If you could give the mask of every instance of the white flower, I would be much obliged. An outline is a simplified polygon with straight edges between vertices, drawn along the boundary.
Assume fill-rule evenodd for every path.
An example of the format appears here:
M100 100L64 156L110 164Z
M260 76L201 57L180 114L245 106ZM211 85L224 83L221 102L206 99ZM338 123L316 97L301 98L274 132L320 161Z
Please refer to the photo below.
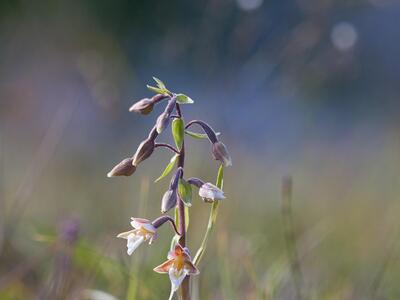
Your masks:
M150 221L146 219L136 218L131 218L131 225L134 229L129 231L118 234L117 238L122 238L127 239L127 252L129 256L135 251L137 247L145 241L149 241L150 245L157 235L157 230L154 226Z
M216 186L211 183L205 183L200 187L199 192L199 196L203 198L203 200L208 202L212 202L216 200L220 200L225 199L224 192Z

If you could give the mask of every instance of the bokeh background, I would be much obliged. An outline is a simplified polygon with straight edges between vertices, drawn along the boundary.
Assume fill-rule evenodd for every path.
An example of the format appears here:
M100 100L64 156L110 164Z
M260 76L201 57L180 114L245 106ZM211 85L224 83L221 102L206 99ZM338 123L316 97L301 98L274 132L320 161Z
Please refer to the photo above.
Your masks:
M152 271L153 267L164 261L172 234L170 228L162 227L159 239L151 246L142 246L133 257L127 257L125 241L114 238L116 234L128 229L130 216L154 218L159 215L160 200L169 179L153 184L170 158L168 151L158 151L138 169L133 177L108 179L105 174L118 162L134 152L162 110L161 105L148 117L128 113L129 106L137 100L152 94L145 88L153 76L161 78L172 91L188 93L196 104L183 106L186 120L202 118L219 131L233 158L233 166L225 170L225 191L227 198L221 205L216 228L201 266L201 277L194 282L194 299L299 299L295 287L300 285L303 299L400 299L399 230L400 154L400 89L400 3L395 0L289 0L127 1L2 0L0 7L0 299L167 299L169 292L169 279ZM188 140L187 174L215 181L217 165L211 158L208 141ZM207 224L209 206L195 196L190 219L189 246L194 254ZM292 216L282 213L281 181L287 174L293 177ZM293 224L292 242L284 243L288 234L285 219ZM299 267L292 269L294 249ZM163 140L172 141L167 133Z

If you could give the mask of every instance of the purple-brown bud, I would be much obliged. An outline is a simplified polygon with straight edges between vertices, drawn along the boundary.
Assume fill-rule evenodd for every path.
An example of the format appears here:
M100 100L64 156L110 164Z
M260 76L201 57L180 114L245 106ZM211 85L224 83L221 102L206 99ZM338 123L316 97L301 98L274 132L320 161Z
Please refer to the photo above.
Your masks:
M107 175L107 177L124 176L128 176L132 175L135 171L136 170L136 166L132 165L133 159L134 158L127 158L123 160L112 169Z
M164 112L158 116L156 123L156 129L159 134L166 128L167 128L170 122L170 114L166 113L168 112Z
M174 97L169 100L167 105L163 113L158 116L156 123L156 129L159 134L166 128L167 128L170 122L170 118L171 114L172 113L176 103L176 98Z
M143 141L142 141L133 157L132 165L135 166L136 166L143 161L149 157L153 152L155 147L155 143L153 139L147 139Z
M167 190L163 196L161 204L161 212L164 213L168 212L171 209L176 206L177 200L177 190L170 189L168 190Z
M151 99L145 98L141 100L132 105L129 109L130 112L134 112L139 113L144 115L148 115L153 109L154 105L154 101Z
M232 164L231 158L227 150L225 145L222 142L218 141L212 144L212 154L215 160L219 160L220 161L226 166L231 166Z

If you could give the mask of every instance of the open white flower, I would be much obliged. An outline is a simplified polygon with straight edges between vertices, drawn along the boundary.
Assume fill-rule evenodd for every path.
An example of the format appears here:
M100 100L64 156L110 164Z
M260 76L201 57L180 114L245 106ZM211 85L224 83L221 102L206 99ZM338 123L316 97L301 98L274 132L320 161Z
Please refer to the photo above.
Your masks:
M149 241L150 245L157 235L157 230L154 226L149 220L140 218L131 218L131 225L134 229L129 231L118 234L117 238L122 238L127 239L127 252L129 256L136 250L139 245L145 241Z
M214 184L210 183L207 182L202 185L199 190L199 196L203 198L204 201L208 202L212 202L216 200L220 200L225 199L224 192L216 186Z

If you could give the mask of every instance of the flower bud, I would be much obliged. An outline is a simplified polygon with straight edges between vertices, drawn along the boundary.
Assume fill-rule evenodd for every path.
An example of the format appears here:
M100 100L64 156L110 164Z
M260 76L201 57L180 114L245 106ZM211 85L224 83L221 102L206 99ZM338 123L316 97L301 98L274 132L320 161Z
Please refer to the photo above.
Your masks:
M220 200L225 199L224 192L216 186L211 183L206 183L202 185L199 190L199 196L203 198L204 201L208 202L212 202L216 200Z
M168 189L163 196L161 206L161 212L164 213L168 212L171 209L176 206L177 200L177 190L175 189L176 190Z
M174 97L169 100L167 105L163 113L158 116L156 123L156 129L159 134L169 125L170 120L170 116L173 111L174 108L176 103L176 98Z
M183 175L183 171L182 167L178 167L174 175L171 180L170 184L169 189L176 190L178 187L179 180Z
M168 127L170 120L170 114L166 112L164 112L158 116L156 123L156 129L159 134L166 128Z
M135 171L136 170L136 166L132 165L133 159L131 158L126 158L114 167L107 175L107 177L124 176L128 176L132 175Z
M153 152L155 147L155 143L153 139L147 139L143 141L142 141L133 157L132 165L135 166L136 166L141 162L149 157Z
M218 141L212 144L212 154L215 160L218 160L222 162L227 168L227 166L231 166L232 164L231 158L227 150L225 145L222 142Z
M141 100L132 105L129 109L130 112L134 112L139 113L144 115L148 115L153 109L154 105L154 103L152 100L152 99L145 98Z

